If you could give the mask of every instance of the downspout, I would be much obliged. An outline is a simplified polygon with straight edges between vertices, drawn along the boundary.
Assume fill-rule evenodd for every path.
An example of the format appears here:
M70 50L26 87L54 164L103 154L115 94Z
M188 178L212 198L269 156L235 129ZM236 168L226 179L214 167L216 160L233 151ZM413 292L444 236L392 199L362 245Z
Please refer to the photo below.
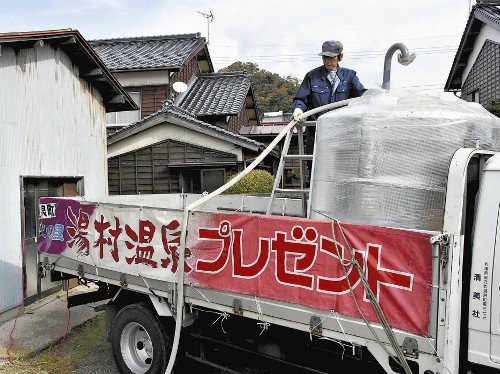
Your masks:
M390 91L390 83L391 63L392 57L395 51L398 50L401 52L398 56L398 62L403 65L406 66L413 62L417 56L414 53L410 54L406 46L402 43L394 43L388 50L385 55L384 68L382 88Z

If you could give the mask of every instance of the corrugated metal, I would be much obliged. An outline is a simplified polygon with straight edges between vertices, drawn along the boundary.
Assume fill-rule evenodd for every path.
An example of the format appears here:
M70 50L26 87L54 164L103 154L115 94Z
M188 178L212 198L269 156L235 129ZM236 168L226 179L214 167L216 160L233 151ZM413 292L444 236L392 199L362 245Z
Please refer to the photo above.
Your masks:
M100 59L95 51L90 46L77 30L65 29L53 30L24 32L4 33L0 33L0 45L5 48L10 47L18 50L22 49L31 48L35 45L51 44L57 46L63 44L65 52L73 59L74 64L83 70L84 74L96 69L100 69L100 74L96 75L87 75L86 79L96 86L104 98L105 105L110 111L133 110L137 109L132 99L119 83ZM124 97L124 102L113 100L120 95Z
M0 243L0 312L19 305L22 301L21 234L21 225L19 176L17 172L19 165L19 136L18 127L11 123L1 123L2 136L0 138L1 157L0 162ZM0 116L9 109L0 104ZM2 67L0 64L0 79L3 83ZM3 98L2 89L0 93L0 103L4 102Z
M20 177L65 177L80 176L84 178L84 191L90 195L103 195L107 189L105 114L100 94L94 88L90 91L87 83L79 79L77 69L65 53L46 44L43 48L23 49L16 53L7 46L3 46L0 58L0 81L2 85L0 92L0 128L2 132L0 139L0 236L0 313L20 304L22 292L21 275L22 255L21 248Z

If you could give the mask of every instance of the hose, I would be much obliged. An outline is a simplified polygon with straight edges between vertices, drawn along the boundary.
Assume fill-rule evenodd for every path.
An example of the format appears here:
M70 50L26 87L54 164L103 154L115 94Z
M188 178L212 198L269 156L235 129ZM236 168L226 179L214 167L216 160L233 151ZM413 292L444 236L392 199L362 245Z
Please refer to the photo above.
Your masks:
M276 137L254 161L246 168L225 184L209 194L193 202L184 209L181 230L181 237L179 249L177 294L176 307L176 320L174 336L171 353L165 374L171 374L178 350L183 317L184 299L184 275L185 251L187 236L187 227L189 214L192 210L228 189L238 182L263 161L264 159L286 135L296 124L304 120L309 116L323 111L340 108L348 105L349 99L319 107L303 113L300 115L298 120L293 119L289 124L285 126L282 130Z
M401 52L398 56L398 62L403 65L406 66L415 60L416 56L415 54L410 54L406 46L402 43L395 43L390 47L386 53L384 63L384 67L382 88L390 91L390 85L391 63L392 57L395 51L398 50Z

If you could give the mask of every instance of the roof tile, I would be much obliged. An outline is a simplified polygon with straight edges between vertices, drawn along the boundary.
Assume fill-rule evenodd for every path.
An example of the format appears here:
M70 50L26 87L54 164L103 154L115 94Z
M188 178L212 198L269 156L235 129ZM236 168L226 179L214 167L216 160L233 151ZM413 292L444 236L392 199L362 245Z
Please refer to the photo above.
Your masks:
M221 72L215 73L201 74L178 106L198 116L219 115L238 115L244 106L245 99L251 86L251 76L245 72Z
M201 46L205 44L205 38L201 37L199 33L193 34L168 35L160 36L94 40L89 42L111 71L135 69L139 70L158 69L179 69L196 51Z

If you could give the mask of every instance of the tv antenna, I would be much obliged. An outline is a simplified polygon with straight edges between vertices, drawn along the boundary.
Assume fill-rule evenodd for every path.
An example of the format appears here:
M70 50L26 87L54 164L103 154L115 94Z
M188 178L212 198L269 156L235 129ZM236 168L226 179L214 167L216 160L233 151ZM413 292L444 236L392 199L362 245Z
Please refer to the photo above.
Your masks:
M209 44L210 34L210 23L213 22L213 18L214 18L212 11L210 9L209 13L198 11L196 11L207 19L207 44Z

